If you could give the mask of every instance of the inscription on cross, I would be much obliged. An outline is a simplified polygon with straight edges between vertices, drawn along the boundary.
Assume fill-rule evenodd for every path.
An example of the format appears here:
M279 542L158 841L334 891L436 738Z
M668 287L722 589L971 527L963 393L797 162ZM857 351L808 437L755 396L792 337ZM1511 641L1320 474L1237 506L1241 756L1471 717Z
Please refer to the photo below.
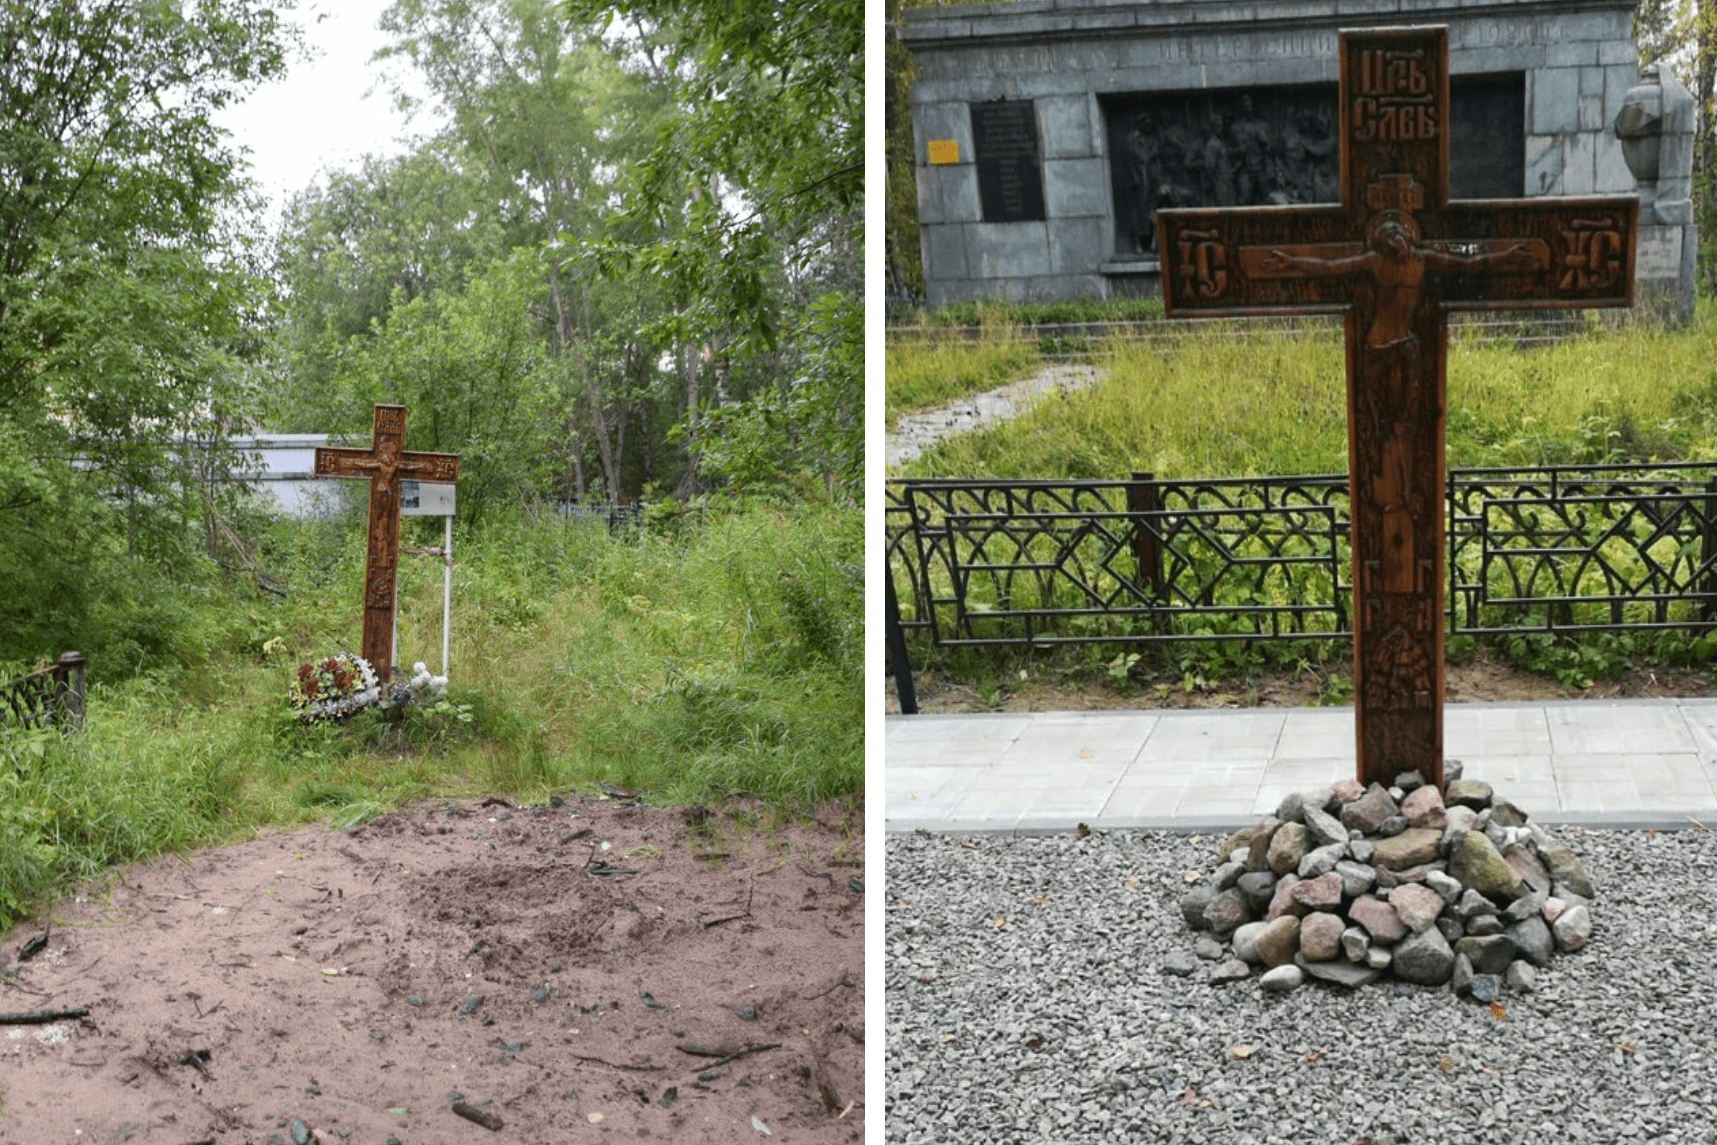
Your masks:
M1400 771L1416 769L1430 782L1443 786L1443 667L1444 435L1447 314L1450 310L1616 307L1631 306L1638 203L1634 196L1456 201L1448 200L1448 47L1445 27L1344 31L1340 37L1340 205L1166 210L1157 215L1166 313L1173 317L1343 313L1346 335L1357 776L1388 785Z
M404 451L405 406L377 404L374 408L372 446L368 450L327 447L315 449L314 476L368 479L370 486L361 656L369 662L383 684L391 678L401 480L449 484L457 480L458 454Z

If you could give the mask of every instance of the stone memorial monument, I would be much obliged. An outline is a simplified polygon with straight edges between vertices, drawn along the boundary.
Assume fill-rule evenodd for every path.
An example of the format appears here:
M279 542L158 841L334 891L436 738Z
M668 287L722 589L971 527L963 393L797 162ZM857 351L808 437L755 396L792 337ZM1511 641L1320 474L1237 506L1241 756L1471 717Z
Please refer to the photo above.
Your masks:
M1161 252L1155 248L1155 217L1159 209L1337 202L1336 46L1338 30L1414 23L1447 25L1450 69L1450 192L1459 199L1631 194L1646 179L1631 168L1616 128L1626 97L1641 84L1628 0L1510 0L1478 6L1453 0L1428 0L1407 13L1393 0L1335 0L1316 7L1297 0L1015 0L999 3L909 8L901 15L900 38L916 59L913 102L920 229L929 303L999 296L1018 299L1155 294L1160 288ZM1620 132L1646 152L1659 139L1652 195L1667 205L1677 193L1660 175L1674 100L1665 84L1657 104L1641 96ZM1641 220L1642 287L1679 272L1689 233L1655 217Z
M1638 183L1641 226L1636 274L1642 302L1662 308L1668 317L1682 323L1692 320L1697 237L1690 200L1695 102L1689 91L1655 63L1642 69L1639 83L1625 94L1613 124L1626 164Z

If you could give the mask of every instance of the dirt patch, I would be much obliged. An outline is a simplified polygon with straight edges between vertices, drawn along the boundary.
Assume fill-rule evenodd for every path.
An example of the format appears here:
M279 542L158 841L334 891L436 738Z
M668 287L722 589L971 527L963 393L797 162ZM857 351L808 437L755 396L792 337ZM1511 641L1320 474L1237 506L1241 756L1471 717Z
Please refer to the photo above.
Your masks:
M1285 706L1339 706L1351 704L1351 679L1345 671L1270 671L1246 678L1187 686L1186 680L1148 679L1117 685L1094 679L1068 681L1050 673L1038 674L1027 668L1024 675L982 685L938 672L913 673L920 712L1048 711ZM1707 669L1648 667L1630 669L1615 679L1595 681L1590 688L1569 687L1515 667L1482 648L1460 662L1446 666L1445 691L1448 703L1705 696L1711 693L1711 672ZM899 713L898 697L891 682L886 690L888 713Z
M89 1009L85 1018L0 1026L0 1144L59 1142L404 1144L664 1138L701 1142L851 1142L863 1139L863 824L860 810L831 806L805 824L571 797L546 807L450 802L392 813L346 833L320 826L122 870L53 910L47 946L20 964L19 951L45 924L20 923L0 954L12 975L0 989L0 1011Z

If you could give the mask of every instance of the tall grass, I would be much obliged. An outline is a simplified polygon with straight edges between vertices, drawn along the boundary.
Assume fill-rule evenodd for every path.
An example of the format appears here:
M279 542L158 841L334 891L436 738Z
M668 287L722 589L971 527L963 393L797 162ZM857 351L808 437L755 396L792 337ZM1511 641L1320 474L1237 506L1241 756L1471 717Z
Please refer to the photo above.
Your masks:
M888 424L893 425L903 416L942 405L966 395L992 389L1032 374L1042 364L1038 345L1017 327L986 325L975 338L956 328L906 340L891 340L887 348L885 373Z
M1304 474L1347 470L1345 360L1339 327L1301 329L1222 323L1155 346L1122 348L1096 385L1076 394L1044 400L1020 418L933 446L904 470L910 476L1117 478L1138 470L1176 478ZM1596 326L1586 335L1547 348L1519 349L1466 337L1455 337L1448 359L1448 461L1459 466L1712 458L1717 448L1717 307L1706 301L1690 328L1666 332L1642 325Z
M497 792L528 800L600 781L626 786L659 803L754 796L787 813L863 790L861 518L858 509L821 505L717 511L705 524L612 537L600 522L520 515L456 536L449 690L442 702L363 712L342 725L302 725L285 702L289 676L299 661L358 645L362 528L353 522L277 524L257 552L290 586L286 600L232 589L197 606L206 619L207 656L194 666L161 664L114 683L92 662L87 722L80 735L0 733L0 929L66 880L90 876L114 863L329 817L346 824L420 797ZM435 559L405 560L400 575L400 660L440 666L441 566Z

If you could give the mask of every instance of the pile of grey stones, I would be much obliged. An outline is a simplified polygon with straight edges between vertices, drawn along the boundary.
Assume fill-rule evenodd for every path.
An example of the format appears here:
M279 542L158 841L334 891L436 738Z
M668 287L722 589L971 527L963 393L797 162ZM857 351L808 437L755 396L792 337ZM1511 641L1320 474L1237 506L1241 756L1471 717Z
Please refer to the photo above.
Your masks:
M1442 791L1414 771L1401 774L1390 788L1347 779L1328 788L1286 796L1272 817L1230 835L1221 846L1214 875L1186 872L1196 882L1179 903L1186 923L1200 933L1195 951L1171 953L1162 970L1188 977L1205 961L1215 984L1245 980L1259 968L1261 990L1286 994L1311 978L1353 989L1390 976L1399 981L1446 988L1481 1002L1495 1001L1506 990L1528 994L1555 953L1578 951L1591 939L1593 887L1574 852L1482 781L1462 779L1459 761L1448 762Z

